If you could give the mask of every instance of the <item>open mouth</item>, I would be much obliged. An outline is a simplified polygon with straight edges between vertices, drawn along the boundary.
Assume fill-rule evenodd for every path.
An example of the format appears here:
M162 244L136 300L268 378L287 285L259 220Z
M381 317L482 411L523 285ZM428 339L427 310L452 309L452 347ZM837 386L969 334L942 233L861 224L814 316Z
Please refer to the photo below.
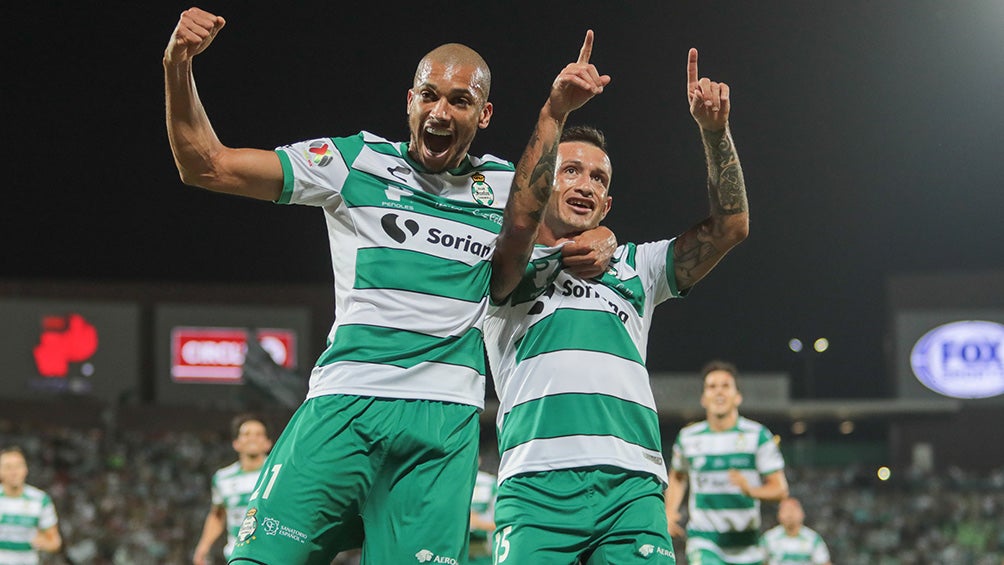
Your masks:
M448 128L439 128L431 126L426 126L423 132L423 141L426 148L433 154L441 154L446 152L451 147L453 138L452 134Z
M566 199L566 203L574 210L579 213L583 213L583 214L591 212L595 208L594 202L588 199L574 197Z

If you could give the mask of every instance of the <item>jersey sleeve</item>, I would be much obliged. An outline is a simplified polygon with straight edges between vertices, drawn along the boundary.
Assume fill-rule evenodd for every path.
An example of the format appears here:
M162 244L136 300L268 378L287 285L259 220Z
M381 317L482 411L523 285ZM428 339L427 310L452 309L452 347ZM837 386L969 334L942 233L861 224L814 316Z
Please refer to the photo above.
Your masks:
M224 498L219 488L218 481L218 475L213 475L211 486L211 501L213 506L224 506Z
M812 552L812 563L815 565L824 565L830 562L830 555L827 546L821 537L817 536Z
M683 452L682 444L679 436L678 436L672 447L672 454L670 467L672 471L684 473L689 473L689 463Z
M276 148L283 172L283 188L278 203L283 204L298 204L314 206L324 206L336 204L340 201L341 190L349 174L349 169L346 156L341 149L346 147L363 146L362 134L348 138L322 138L304 141Z
M765 476L785 468L783 457L774 436L765 426L760 432L758 447L755 458L756 469L761 476Z
M38 528L40 530L46 530L56 525L58 520L55 507L50 496L46 495L43 499L41 513L39 517Z
M670 299L682 296L678 290L673 259L673 251L675 243L675 238L654 242L644 243L637 246L636 270L643 281L647 292L651 292L656 305Z
M548 247L537 245L532 251L530 259L527 264L522 278L515 289L508 298L507 304L515 305L534 300L547 290L559 274L562 268L561 247Z

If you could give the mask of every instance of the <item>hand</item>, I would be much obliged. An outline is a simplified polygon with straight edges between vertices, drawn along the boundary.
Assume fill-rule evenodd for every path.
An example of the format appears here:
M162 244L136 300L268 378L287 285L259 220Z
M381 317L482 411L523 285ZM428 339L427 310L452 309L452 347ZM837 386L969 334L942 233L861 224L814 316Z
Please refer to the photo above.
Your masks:
M681 517L679 513L675 511L671 511L667 510L667 515L668 531L673 538L681 538L685 537L685 530L680 523Z
M750 497L750 486L746 478L736 469L729 469L729 479L732 484L739 487L743 494Z
M687 91L691 114L702 129L709 131L721 131L727 126L730 109L729 86L724 83L713 82L706 77L698 79L698 53L696 49L691 48L688 55L687 74Z
M182 12L178 25L172 34L165 52L165 63L180 63L190 60L208 47L225 24L224 18L194 7Z
M599 75L595 66L589 63L591 55L594 35L592 30L588 30L577 61L566 66L557 77L553 83L548 102L552 113L560 119L564 119L569 113L581 107L594 96L602 92L604 87L610 83L611 79L609 75Z
M572 242L562 246L561 250L564 267L572 274L580 278L592 278L600 276L605 272L617 247L617 240L615 234L603 225L577 235L574 239L559 239L558 243L568 241Z

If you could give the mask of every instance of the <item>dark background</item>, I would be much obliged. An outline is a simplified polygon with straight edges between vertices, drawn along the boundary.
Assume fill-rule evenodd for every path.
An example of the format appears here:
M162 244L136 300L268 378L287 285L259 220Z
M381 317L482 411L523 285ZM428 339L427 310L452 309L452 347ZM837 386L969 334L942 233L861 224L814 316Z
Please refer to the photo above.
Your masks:
M684 85L687 48L700 49L700 75L731 84L733 104L731 124L745 172L751 208L751 235L686 299L660 307L650 336L649 364L652 371L695 371L710 357L726 357L747 371L799 371L800 363L786 346L790 338L828 337L832 347L815 361L817 394L830 397L883 395L892 392L883 349L889 341L884 283L891 274L1004 270L1004 165L1001 96L1004 86L1004 3L915 0L837 2L788 0L738 2L205 2L201 7L226 17L228 25L195 65L200 93L221 140L228 145L267 148L317 136L340 136L366 129L392 139L406 140L405 99L418 58L442 42L461 41L480 51L493 69L493 125L477 137L471 152L517 159L553 77L577 55L586 28L596 30L593 62L614 80L607 90L570 120L604 128L612 147L614 209L607 221L622 241L646 241L678 234L707 215L704 162L698 131L687 110ZM0 203L0 278L181 282L328 283L332 275L321 212L216 195L180 184L164 131L162 53L184 3L43 3L0 7L6 30L1 40L5 195Z

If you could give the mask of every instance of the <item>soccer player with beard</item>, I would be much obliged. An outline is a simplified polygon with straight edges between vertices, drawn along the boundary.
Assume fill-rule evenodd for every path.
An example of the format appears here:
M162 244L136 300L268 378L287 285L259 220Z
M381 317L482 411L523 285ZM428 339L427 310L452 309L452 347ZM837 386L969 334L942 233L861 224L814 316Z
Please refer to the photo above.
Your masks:
M208 47L225 24L222 17L194 8L184 11L164 53L168 135L183 182L215 191L283 203L315 206L324 210L334 274L336 316L326 349L315 364L306 401L293 416L268 458L240 529L231 563L328 564L337 551L361 546L364 563L453 562L466 560L470 503L477 465L479 410L483 407L486 369L481 328L489 300L507 297L522 276L553 181L556 147L566 116L603 90L610 80L589 63L593 37L588 31L577 61L566 66L555 80L525 152L517 166L489 155L480 158L467 154L476 132L488 126L494 109L488 99L492 76L482 57L466 46L447 43L421 59L407 95L409 142L393 142L365 131L353 136L313 139L268 151L225 147L217 138L195 88L192 59ZM613 234L601 230L591 244L582 242L566 258L586 272L602 272L609 255L605 248Z

